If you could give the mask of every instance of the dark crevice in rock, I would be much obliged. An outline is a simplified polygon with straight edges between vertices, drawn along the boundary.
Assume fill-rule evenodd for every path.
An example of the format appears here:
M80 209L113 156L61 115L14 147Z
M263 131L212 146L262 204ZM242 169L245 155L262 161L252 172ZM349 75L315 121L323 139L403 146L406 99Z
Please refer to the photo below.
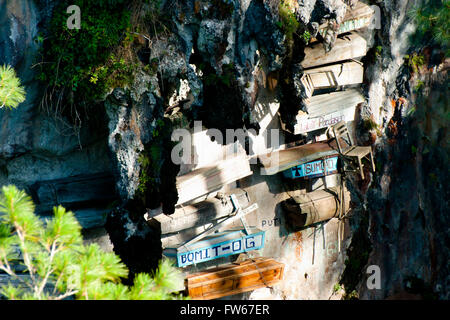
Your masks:
M161 242L160 239L161 236L156 229L150 228L142 216L133 218L126 209L117 208L111 212L108 216L105 227L114 246L113 251L120 256L122 261L125 263L130 272L128 277L123 283L130 285L133 281L135 274L143 272L150 273L156 269L162 256Z

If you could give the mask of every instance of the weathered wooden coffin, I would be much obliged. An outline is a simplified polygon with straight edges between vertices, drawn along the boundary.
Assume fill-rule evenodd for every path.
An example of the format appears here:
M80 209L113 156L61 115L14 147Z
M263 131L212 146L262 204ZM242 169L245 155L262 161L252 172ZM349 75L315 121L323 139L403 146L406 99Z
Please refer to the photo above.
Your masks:
M297 178L311 178L324 176L332 174L337 173L338 169L338 156L329 156L318 160L299 165L291 168L283 172L283 175L288 178L294 179Z
M249 162L246 155L240 155L231 157L219 162L214 166L209 166L197 169L186 174L178 177L176 182L179 199L176 205L180 205L203 196L207 195L220 189L225 185L236 181L252 174Z
M341 23L339 27L338 34L340 34L360 29L369 26L373 18L374 11L371 7L366 4L359 1L353 9L348 10ZM323 36L326 31L327 27L327 22L319 26L319 33Z
M113 176L109 173L99 173L90 175L80 175L59 179L43 181L38 181L29 188L30 194L36 205L36 213L42 216L52 216L54 206L61 205L67 209L73 211L77 219L83 228L102 227L105 223L109 204L118 198L115 189L115 181Z
M350 33L350 34L337 39L333 47L329 52L325 52L324 48L322 43L316 42L305 48L305 57L301 64L303 68L309 68L322 65L334 63L338 61L349 60L364 56L366 55L367 49L367 44L365 39L355 33Z
M343 120L348 122L354 120L356 107L359 103L365 102L364 96L356 89L349 89L347 90L318 95L311 97L309 102L307 105L307 113L301 113L296 118L297 122L294 128L294 134L301 134L331 126Z
M357 62L352 61L328 66L309 69L304 71L304 74L301 80L308 98L311 97L316 89L335 88L341 86L359 84L363 82L363 75L364 69L362 64Z
M265 232L255 228L251 228L249 234L246 234L243 229L241 230L229 230L212 234L199 241L187 246L182 245L176 248L168 248L163 251L164 255L170 258L176 258L177 266L180 267L184 267L189 265L196 264L241 253L260 249L264 246Z
M287 223L292 230L297 230L307 226L339 216L340 206L340 201L339 197L340 191L340 187L334 187L336 188L324 189L300 195L298 195L286 200L281 203L286 219ZM350 193L344 186L343 212L346 213L350 207Z
M283 279L284 268L284 264L269 258L257 258L247 260L239 264L232 264L189 275L185 280L185 284L187 293L193 300L199 300L216 299L222 297L250 291L268 286L272 286Z
M266 175L272 175L289 169L293 167L329 156L337 155L338 151L336 143L334 139L330 139L330 140L298 146L282 150L274 151L268 154L260 156L259 159L263 166L261 170L261 174Z
M250 198L246 191L242 189L234 189L220 198L211 198L201 202L177 208L174 213L170 215L160 214L146 221L150 224L161 228L161 234L175 233L186 229L198 227L210 223L214 222L223 217L227 216L233 212L236 209L230 199L231 194L235 194L241 208L247 208L250 204Z

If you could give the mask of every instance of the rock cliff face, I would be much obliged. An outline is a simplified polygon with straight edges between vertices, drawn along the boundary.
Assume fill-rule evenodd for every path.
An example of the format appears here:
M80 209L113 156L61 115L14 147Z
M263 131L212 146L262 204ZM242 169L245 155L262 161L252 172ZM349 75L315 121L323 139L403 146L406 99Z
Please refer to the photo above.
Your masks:
M13 184L28 190L38 204L42 215L48 214L49 208L56 203L64 204L76 212L85 223L86 234L105 235L100 241L110 238L116 251L134 272L152 270L161 254L158 232L148 227L143 218L146 209L156 209L161 203L168 213L175 203L174 180L179 169L169 163L171 129L192 126L192 121L201 120L205 128L230 129L260 129L260 124L252 111L263 96L270 103L280 103L280 118L289 125L301 104L302 92L298 89L305 44L301 36L302 32L316 33L318 25L331 20L340 22L348 8L358 1L328 0L310 0L286 1L299 24L298 32L291 39L282 26L278 0L211 0L163 1L161 9L171 30L142 40L146 44L137 54L142 63L133 81L127 88L113 88L99 108L95 109L76 135L67 122L41 107L42 84L34 80L36 55L40 45L36 38L39 33L45 33L46 22L51 18L56 1L0 0L0 64L9 64L15 68L27 91L27 99L16 111L0 110L0 185ZM366 104L360 111L360 117L370 117L378 128L367 130L362 120L357 127L360 144L375 145L377 170L369 182L353 181L349 188L357 199L352 228L354 239L349 249L347 267L341 279L363 299L383 299L406 291L425 296L435 295L448 299L450 280L447 198L448 151L446 123L448 84L445 70L433 73L427 69L418 77L426 82L427 94L418 94L414 89L415 76L411 77L403 58L414 49L407 38L416 28L406 14L417 1L384 0L375 3L381 10L382 29L366 31L365 37L372 48L366 58L364 89ZM365 271L368 265L379 265L382 275L382 289L368 290ZM341 256L333 269L340 273L344 266ZM333 45L334 33L324 41L329 48ZM322 299L332 292L310 295ZM354 269L354 256L362 253L363 259L358 259ZM147 174L153 179L147 186L144 182ZM287 140L297 139L287 133ZM83 190L89 190L89 195L83 195ZM73 191L74 197L66 196ZM338 275L329 278L335 281Z
M425 48L423 52L428 52L425 66L416 74L410 72L403 58L408 54L423 49L424 45L412 45L409 38L415 31L415 25L406 15L417 2L411 1L385 1L380 3L382 27L374 36L374 47L381 46L381 54L372 61L367 61L366 82L367 106L360 112L375 120L382 135L375 141L377 170L369 186L362 186L365 209L360 211L362 218L368 218L368 223L363 226L371 245L366 246L369 257L364 269L370 265L378 265L381 271L381 289L369 290L366 285L367 274L358 285L361 299L410 298L415 294L419 298L448 298L448 271L449 265L448 234L449 218L446 212L448 193L446 186L447 175L448 145L445 141L448 122L442 118L448 107L448 78L444 64L438 68L432 57L440 54L438 48ZM372 130L372 134L359 134L361 144L372 143L375 134ZM426 85L426 91L417 90L417 82L420 78Z

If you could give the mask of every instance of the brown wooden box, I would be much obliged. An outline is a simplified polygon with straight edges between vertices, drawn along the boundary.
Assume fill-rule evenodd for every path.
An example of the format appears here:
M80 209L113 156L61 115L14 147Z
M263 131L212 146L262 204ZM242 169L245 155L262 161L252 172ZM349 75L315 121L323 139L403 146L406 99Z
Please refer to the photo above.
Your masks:
M278 282L283 278L284 264L276 261L270 258L257 258L247 260L239 264L232 264L189 275L185 280L186 284L186 290L188 294L192 299L199 300L215 299L221 297L250 291L267 286L270 286Z

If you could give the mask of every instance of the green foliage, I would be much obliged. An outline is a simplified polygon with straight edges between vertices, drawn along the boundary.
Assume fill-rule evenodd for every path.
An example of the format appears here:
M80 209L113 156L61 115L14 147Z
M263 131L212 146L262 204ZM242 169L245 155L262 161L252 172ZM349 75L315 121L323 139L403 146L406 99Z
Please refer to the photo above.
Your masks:
M211 86L224 85L227 87L231 87L232 82L235 78L235 68L233 63L229 63L231 64L226 64L222 66L222 73L221 75L217 75L217 74L213 72L205 74L203 78L204 80L205 85Z
M343 289L342 286L338 283L336 283L333 288L333 292L338 292Z
M415 91L418 92L422 91L425 86L425 84L422 80L418 80L417 83L414 88Z
M115 56L112 51L122 43L129 43L134 37L130 32L130 14L127 9L125 0L102 0L98 1L80 0L66 0L61 2L54 11L50 26L50 35L44 42L41 53L42 57L41 72L37 78L48 84L51 89L65 93L64 97L71 103L78 105L94 101L101 98L107 90L113 86L126 84L132 75L133 65L127 65L125 61ZM72 30L67 28L67 21L68 15L65 9L71 4L80 6L81 12L81 28Z
M0 67L0 109L4 107L11 109L16 107L25 100L26 95L25 90L21 85L20 79L16 75L15 70L9 66L4 65Z
M294 13L291 10L287 2L288 1L282 0L279 4L279 15L281 20L282 21L278 22L278 26L283 30L288 40L292 40L293 36L293 35L297 30L299 26L299 23L296 18Z
M410 16L417 22L417 29L412 38L413 42L417 44L428 43L431 41L441 46L444 50L447 57L450 56L450 50L449 46L450 40L450 0L429 0L424 2L421 6L415 8L410 12Z
M304 31L303 35L302 33L302 38L307 45L311 39L311 35L310 32L306 31Z
M411 55L406 55L404 58L409 68L411 68L413 72L417 73L418 72L420 67L422 67L425 63L425 57L421 54L415 52Z
M81 228L73 213L67 211L61 206L54 208L54 217L44 222L34 214L34 206L30 197L13 186L4 186L0 195L0 270L10 275L12 280L17 280L19 284L9 284L0 288L0 293L10 299L50 299L57 300L71 297L78 299L169 299L181 298L171 294L179 285L182 280L179 273L168 260L162 260L158 268L152 277L147 274L139 274L135 277L133 286L129 287L120 283L120 279L128 275L128 269L115 254L102 251L97 244L84 245L82 239ZM17 264L26 270L26 276L17 274Z
M369 131L374 130L376 131L378 136L381 136L382 134L379 128L379 125L371 118L367 117L363 119L363 126L365 130Z
M155 177L157 177L157 173L160 172L162 164L162 154L163 150L160 143L152 143L139 155L138 160L141 166L139 178L139 185L137 190L140 196L144 196L148 192L157 192L158 190L159 179ZM166 128L165 127L165 121L159 118L156 122L156 126L153 130L152 135L155 140L159 140L163 139L162 134Z
M375 54L377 58L381 57L383 47L381 45L377 45L379 46L376 46L375 50Z

